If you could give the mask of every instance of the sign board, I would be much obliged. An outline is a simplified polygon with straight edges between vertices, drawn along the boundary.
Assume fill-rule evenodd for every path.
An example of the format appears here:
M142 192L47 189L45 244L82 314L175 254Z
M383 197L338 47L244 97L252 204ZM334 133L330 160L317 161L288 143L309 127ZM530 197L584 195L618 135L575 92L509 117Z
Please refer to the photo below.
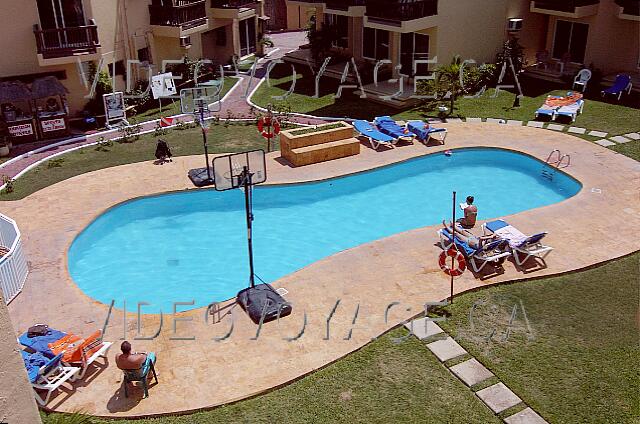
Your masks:
M103 94L103 102L105 111L106 121L106 125L109 129L112 121L126 121L126 112L124 98L124 94L121 92L113 92L115 93Z
M13 126L9 126L8 129L11 136L18 137L32 135L33 133L33 128L31 124L29 123L25 123L27 124L21 124Z
M45 132L50 132L67 129L66 128L66 126L64 118L57 118L53 119L47 120L42 120L41 123L42 131Z
M213 161L214 181L216 190L222 191L240 187L245 183L241 179L241 175L246 167L252 175L251 180L251 185L259 184L266 181L266 167L265 152L262 150L255 150L246 152L216 157Z
M177 92L175 84L172 73L168 71L168 73L159 74L159 75L152 76L151 85L152 95L155 100L162 97L176 96Z

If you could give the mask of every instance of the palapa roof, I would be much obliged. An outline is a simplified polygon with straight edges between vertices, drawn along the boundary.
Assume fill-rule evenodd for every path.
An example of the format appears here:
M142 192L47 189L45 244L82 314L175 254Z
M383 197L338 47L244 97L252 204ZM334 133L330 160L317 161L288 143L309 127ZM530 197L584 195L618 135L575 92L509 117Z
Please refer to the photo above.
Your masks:
M33 81L31 88L33 98L44 98L52 96L60 95L64 95L69 92L64 85L54 76L48 76L40 78Z
M10 81L6 82L0 82L0 103L20 101L27 101L32 99L33 97L31 90L29 89L27 85L19 81Z

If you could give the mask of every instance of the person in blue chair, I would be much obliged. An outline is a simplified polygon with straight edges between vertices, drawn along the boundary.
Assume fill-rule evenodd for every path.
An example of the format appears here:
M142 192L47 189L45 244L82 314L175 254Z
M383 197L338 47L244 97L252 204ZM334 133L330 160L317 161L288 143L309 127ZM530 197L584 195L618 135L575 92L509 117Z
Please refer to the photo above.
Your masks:
M156 360L155 352L131 352L132 346L128 341L123 341L121 345L121 353L116 355L116 364L119 369L128 371L133 370L140 370L140 375L147 375L148 371L152 364L155 364Z

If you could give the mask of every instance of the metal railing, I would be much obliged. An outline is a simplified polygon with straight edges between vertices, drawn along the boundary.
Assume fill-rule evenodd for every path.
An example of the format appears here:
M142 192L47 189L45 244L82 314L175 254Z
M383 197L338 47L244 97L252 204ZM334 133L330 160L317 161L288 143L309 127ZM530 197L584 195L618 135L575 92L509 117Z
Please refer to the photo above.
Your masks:
M552 10L564 12L574 12L575 8L579 7L592 5L599 4L600 0L534 0L534 7L540 9Z
M211 7L214 8L236 9L241 8L246 8L253 7L257 2L257 0L211 0Z
M36 40L37 52L47 58L65 57L80 53L95 53L97 48L100 47L98 36L97 27L94 21L90 20L90 24L85 26L48 29L40 29L39 25L34 25L33 29Z
M206 0L175 0L172 4L168 5L158 4L153 4L149 5L150 21L150 25L181 27L186 30L206 23L207 18L206 11Z
M412 20L430 16L437 15L438 4L438 0L419 0L411 2L380 0L366 0L366 15L371 19L383 21L392 21L399 22Z
M28 266L23 252L20 232L16 224L12 219L0 214L0 244L3 248L2 250L4 254L0 259L0 289L7 305L22 291L28 272Z

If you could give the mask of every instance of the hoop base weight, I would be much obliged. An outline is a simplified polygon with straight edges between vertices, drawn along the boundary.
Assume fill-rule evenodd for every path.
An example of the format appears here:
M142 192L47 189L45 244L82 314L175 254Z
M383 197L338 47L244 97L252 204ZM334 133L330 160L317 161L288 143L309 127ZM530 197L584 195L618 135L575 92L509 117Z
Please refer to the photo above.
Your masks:
M211 178L208 177L206 168L196 168L188 171L188 177L196 187L201 187L210 186L214 184L213 177L213 168L209 168Z
M250 287L239 292L237 296L237 302L241 307L249 316L256 325L263 319L263 324L275 320L279 317L284 317L290 315L292 311L291 305L285 300L268 284L259 284L254 287Z

